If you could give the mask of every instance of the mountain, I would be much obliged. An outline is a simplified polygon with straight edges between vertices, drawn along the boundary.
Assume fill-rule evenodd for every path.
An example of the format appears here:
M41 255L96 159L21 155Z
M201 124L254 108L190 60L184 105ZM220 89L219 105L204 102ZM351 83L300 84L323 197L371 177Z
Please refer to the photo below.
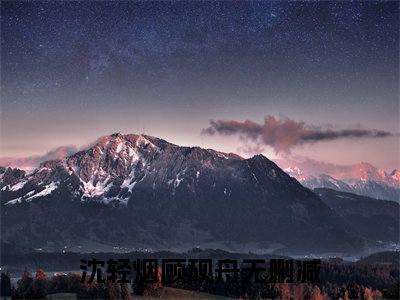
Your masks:
M356 192L350 185L343 181L339 180L336 179L330 176L325 174L322 174L317 177L310 177L306 179L300 181L303 185L311 189L320 188L328 188L337 190L342 191L351 192L355 193Z
M386 243L395 242L399 243L400 209L399 203L393 201L381 200L345 192L340 192L335 190L323 188L318 188L314 190L319 197L331 208L340 215L351 228L356 231L358 235L367 238L371 238L382 243Z
M365 240L354 235L335 212L322 202L318 196L285 173L275 164L262 155L246 159L236 155L197 147L181 147L155 137L134 134L124 135L118 133L102 137L88 149L69 156L62 160L45 161L30 174L14 169L3 169L0 182L2 215L1 237L6 242L40 249L80 248L101 251L102 247L126 248L133 249L143 248L176 250L191 248L195 246L219 248L233 250L257 250L266 252L280 249L301 252L348 252L361 251Z
M289 167L284 170L291 176L295 178L305 186L311 189L320 188L328 188L370 197L378 199L385 199L400 202L400 172L395 170L389 174L367 163L362 163L354 165L339 168L334 171L335 177L325 174L312 175L303 173L301 169L297 167Z
M398 187L400 186L400 178L398 170L393 170L389 175L386 171L377 168L366 162L363 162L358 164L352 165L349 172L347 172L338 178L357 179L367 181L381 182L391 186Z
M320 188L329 188L334 189L340 191L353 193L359 195L370 197L377 199L386 199L398 202L400 202L400 189L389 185L383 182L379 182L371 180L354 180L354 179L346 181L336 179L326 174L322 174L316 177L309 177L306 179L300 179L299 181L306 187L311 189Z
M357 263L360 264L381 264L397 266L398 270L400 266L400 251L384 251L386 252L382 252L374 253L366 257L360 259Z

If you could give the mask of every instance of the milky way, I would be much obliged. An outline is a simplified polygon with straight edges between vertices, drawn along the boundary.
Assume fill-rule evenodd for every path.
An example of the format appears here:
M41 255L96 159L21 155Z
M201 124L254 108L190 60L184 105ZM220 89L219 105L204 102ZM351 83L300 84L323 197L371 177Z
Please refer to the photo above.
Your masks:
M100 135L115 131L138 132L144 130L182 144L195 144L235 151L235 143L229 141L222 147L220 141L201 137L200 132L211 119L249 119L261 121L266 114L282 114L308 123L342 125L349 128L360 123L363 127L398 132L398 90L399 10L396 2L255 2L140 2L84 2L1 2L1 41L2 151L5 155L38 153L53 147L66 144L83 144ZM382 146L389 149L397 141L392 141ZM395 159L392 152L390 164Z

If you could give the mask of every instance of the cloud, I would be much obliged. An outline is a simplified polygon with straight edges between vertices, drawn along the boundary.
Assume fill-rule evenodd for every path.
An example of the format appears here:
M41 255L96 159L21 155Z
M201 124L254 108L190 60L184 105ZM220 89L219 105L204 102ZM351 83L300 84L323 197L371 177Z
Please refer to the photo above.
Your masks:
M78 151L76 146L71 145L69 146L62 146L51 150L43 155L38 155L26 157L4 157L0 158L0 166L17 168L25 170L31 170L37 167L42 162L50 160L54 160L61 159L74 153Z
M243 139L250 140L259 145L269 146L273 148L276 153L283 152L289 152L294 146L310 143L325 141L331 141L344 138L382 138L395 135L391 132L380 130L358 129L351 128L342 130L324 129L321 127L308 124L304 122L300 122L287 118L277 118L268 114L264 119L264 123L259 123L249 120L243 122L232 120L211 120L209 127L202 130L202 134L207 135L213 135L217 134L229 136L232 135L237 135Z

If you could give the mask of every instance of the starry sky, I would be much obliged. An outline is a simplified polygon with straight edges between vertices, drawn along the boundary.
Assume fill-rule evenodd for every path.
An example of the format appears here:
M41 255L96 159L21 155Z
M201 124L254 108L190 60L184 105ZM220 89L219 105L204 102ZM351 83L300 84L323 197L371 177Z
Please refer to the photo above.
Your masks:
M1 1L1 157L16 157L38 155L62 145L84 146L100 136L115 132L151 134L181 145L196 145L246 155L261 152L271 158L298 155L337 164L348 164L366 161L388 170L399 166L399 68L399 2L326 2L288 2L284 1L244 2L109 2L105 1L69 2L36 2ZM384 138L368 135L364 138L341 138L296 144L287 151L282 152L240 134L203 133L210 129L210 120L221 121L264 123L266 116L298 124L307 131L372 130L385 132Z

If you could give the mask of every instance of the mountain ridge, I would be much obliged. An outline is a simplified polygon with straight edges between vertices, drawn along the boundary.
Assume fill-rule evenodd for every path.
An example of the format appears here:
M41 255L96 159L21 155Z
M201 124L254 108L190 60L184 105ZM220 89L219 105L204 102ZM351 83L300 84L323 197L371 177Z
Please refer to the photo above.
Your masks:
M283 170L296 179L302 184L310 189L321 188L331 188L340 191L353 193L359 195L366 196L378 199L385 199L400 202L400 172L396 169L389 173L375 167L368 163L362 162L362 163L350 166L341 171L335 173L337 176L330 175L325 173L311 175L303 172L298 166L292 166Z
M196 147L182 147L151 136L114 134L99 138L88 150L80 151L61 160L43 162L39 167L29 174L7 169L1 174L2 238L8 242L19 242L26 246L37 248L82 244L86 241L120 247L137 247L157 249L187 249L197 245L232 250L262 250L268 252L284 249L294 251L326 251L331 252L362 251L365 241L353 234L336 213L319 199L317 195L284 172L273 162L261 154L245 159L237 155Z

